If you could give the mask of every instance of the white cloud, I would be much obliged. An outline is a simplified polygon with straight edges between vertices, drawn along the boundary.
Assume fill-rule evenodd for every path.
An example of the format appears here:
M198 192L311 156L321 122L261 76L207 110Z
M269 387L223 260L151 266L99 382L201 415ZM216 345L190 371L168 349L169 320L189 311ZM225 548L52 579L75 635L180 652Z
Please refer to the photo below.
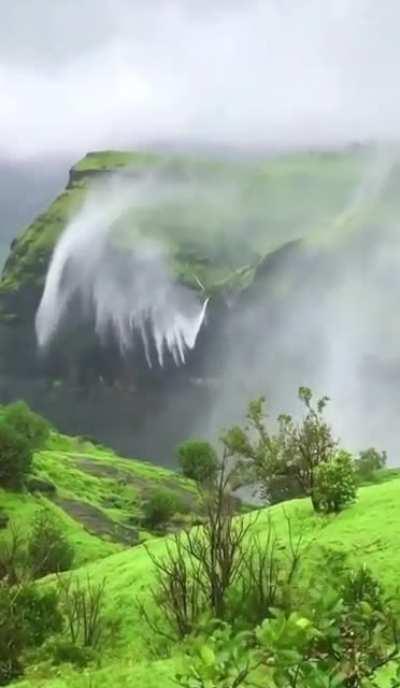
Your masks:
M352 139L397 137L399 132L400 104L397 82L400 47L396 34L400 16L400 5L394 0L378 3L368 0L305 0L294 3L282 0L213 3L178 0L162 0L146 3L103 0L61 3L38 0L34 4L16 0L2 9L2 27L0 31L0 90L1 96L0 153L22 157L45 153L80 154L92 148L126 146L161 140L189 140L235 145L318 144Z

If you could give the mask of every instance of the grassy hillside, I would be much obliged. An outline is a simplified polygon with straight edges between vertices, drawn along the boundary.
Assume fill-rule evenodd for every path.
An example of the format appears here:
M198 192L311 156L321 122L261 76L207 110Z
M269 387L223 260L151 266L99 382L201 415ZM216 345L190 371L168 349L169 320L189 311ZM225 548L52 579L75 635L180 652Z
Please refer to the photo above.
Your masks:
M115 554L82 567L74 574L83 579L89 573L93 580L100 581L106 579L107 608L109 614L120 616L122 621L121 634L118 644L104 653L99 666L90 668L89 673L78 673L69 666L65 665L56 669L45 662L31 668L23 681L18 684L23 688L32 688L36 686L46 688L85 688L89 686L97 688L109 685L111 675L113 687L141 685L151 688L161 686L168 688L174 686L173 677L185 661L182 648L175 646L169 656L163 657L162 648L156 657L151 651L156 639L143 624L136 606L137 599L147 600L150 605L149 587L153 579L154 570L144 546ZM266 537L268 520L271 516L276 533L281 537L283 547L288 547L286 517L290 515L294 536L303 533L305 541L311 543L310 566L318 565L312 555L321 545L349 553L351 563L355 565L365 563L393 593L397 588L400 563L400 479L396 475L393 480L372 486L361 488L357 504L335 517L314 516L309 500L297 500L262 511L255 527L261 539ZM166 549L166 539L158 539L150 543L153 552L161 554ZM385 670L380 680L382 686L388 685L389 672Z
M197 496L193 484L178 474L142 461L123 459L111 451L80 438L74 438L52 433L48 447L35 454L33 465L33 476L44 483L32 492L10 492L0 488L0 510L6 513L12 522L24 532L29 528L37 511L44 507L50 509L74 546L76 553L75 564L80 565L101 558L138 544L149 535L143 524L143 505L149 497L160 489L167 489L177 497L185 512L195 512L197 507ZM185 513L176 515L176 524L181 524L189 517ZM49 486L56 490L54 494L48 494ZM5 536L8 531L0 531L0 537Z

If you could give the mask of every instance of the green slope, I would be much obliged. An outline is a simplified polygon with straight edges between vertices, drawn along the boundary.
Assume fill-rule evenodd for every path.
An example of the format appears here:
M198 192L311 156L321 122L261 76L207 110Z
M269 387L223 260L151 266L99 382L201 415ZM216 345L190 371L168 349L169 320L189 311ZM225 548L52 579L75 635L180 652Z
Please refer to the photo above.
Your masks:
M112 675L112 686L117 688L132 685L142 685L150 688L162 685L168 688L174 686L173 677L184 660L178 646L167 659L155 658L151 651L152 639L150 631L144 627L136 606L137 598L149 599L149 587L153 578L152 565L143 545L131 550L118 553L90 564L78 570L75 575L84 577L89 573L93 580L102 581L105 577L107 585L107 607L110 614L121 616L122 622L121 638L118 646L103 654L101 666L91 668L90 675L77 673L67 666L57 670L46 664L34 666L19 685L28 688L39 686L46 688L83 688L90 685L96 688L109 685ZM266 537L267 521L271 515L277 534L281 536L284 545L286 537L286 514L291 517L294 536L302 532L307 541L312 541L309 567L313 567L312 547L327 546L349 553L351 562L355 564L367 564L391 592L398 586L398 571L400 567L400 480L397 476L388 482L360 489L357 503L337 516L327 517L314 515L309 500L296 500L263 511L256 525L260 538ZM150 543L152 550L160 554L165 551L166 539L158 539ZM387 685L384 674L381 679L383 687Z
M75 547L77 566L98 559L127 548L150 537L143 525L143 505L152 494L161 488L167 489L175 494L184 508L185 513L176 515L176 523L182 525L189 517L186 512L195 512L197 508L197 496L193 484L178 474L142 461L120 458L111 451L79 438L73 438L53 433L48 447L34 455L33 474L37 478L56 487L56 494L50 495L45 491L13 493L0 488L0 510L5 512L13 522L25 532L29 529L36 512L43 507L51 510ZM7 537L7 531L0 531L0 537Z

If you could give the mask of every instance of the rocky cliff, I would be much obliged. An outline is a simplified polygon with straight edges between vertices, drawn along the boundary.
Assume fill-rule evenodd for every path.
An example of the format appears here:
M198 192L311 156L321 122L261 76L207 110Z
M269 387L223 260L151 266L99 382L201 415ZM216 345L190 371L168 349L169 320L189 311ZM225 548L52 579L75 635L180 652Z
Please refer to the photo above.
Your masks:
M95 436L122 452L156 458L163 463L171 463L175 442L211 426L216 417L213 401L226 390L234 396L241 387L250 394L253 390L252 363L265 355L265 376L255 375L260 385L279 376L274 361L268 357L270 335L279 333L280 347L290 349L291 364L301 361L302 375L306 369L314 379L316 368L304 352L311 347L318 352L318 327L304 320L292 330L296 311L304 314L304 306L327 309L343 273L353 269L355 256L360 252L359 236L364 244L385 212L389 213L397 185L370 209L368 197L355 207L351 196L363 180L369 152L351 149L337 152L288 155L263 160L205 161L180 156L168 157L153 154L105 151L90 153L71 169L65 191L13 242L0 284L0 397L3 402L22 396L65 431ZM34 323L54 245L70 221L76 216L94 186L100 188L103 195L116 179L136 181L155 173L158 186L175 189L140 208L129 209L124 214L118 250L134 250L138 229L167 248L173 279L209 300L206 322L185 365L177 367L169 358L162 367L148 367L143 346L123 353L113 339L101 342L95 335L90 317L85 321L69 318L45 353L38 351ZM239 385L231 390L232 368L227 368L227 359L241 369ZM298 337L299 347L287 344L287 338ZM285 316L293 324L285 330Z

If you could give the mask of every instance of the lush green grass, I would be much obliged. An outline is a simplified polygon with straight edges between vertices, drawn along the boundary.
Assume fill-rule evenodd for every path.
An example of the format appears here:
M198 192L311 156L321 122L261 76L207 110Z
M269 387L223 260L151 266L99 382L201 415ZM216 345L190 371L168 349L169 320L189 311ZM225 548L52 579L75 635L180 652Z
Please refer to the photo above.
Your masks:
M72 168L72 173L88 173L100 171L110 171L122 167L129 167L137 165L142 165L153 164L160 158L154 154L129 151L119 151L111 150L109 151L95 151L89 153Z
M136 685L172 687L174 675L184 661L179 647L174 648L169 658L155 660L152 650L154 638L141 619L136 604L138 598L152 604L149 593L154 574L153 567L145 548L140 546L92 563L78 570L75 575L85 578L88 573L95 582L106 579L107 609L109 615L121 617L122 624L120 640L117 647L102 654L102 667L90 667L89 676L75 672L68 666L57 670L44 663L29 671L21 686L27 687L66 688L70 686L77 688L106 686L107 677L113 676L112 686ZM301 533L310 546L307 557L308 567L313 567L313 554L321 545L347 552L351 562L357 565L366 563L391 592L395 592L398 585L398 572L400 568L400 478L394 475L390 481L360 489L357 503L337 516L320 516L313 513L309 500L296 500L261 511L253 530L262 539L266 536L269 517L283 546L287 546L287 515L291 520L294 538ZM161 554L165 551L166 539L152 540L149 545L155 553ZM382 675L382 686L387 685ZM254 518L253 514L245 518Z
M161 487L168 489L188 505L188 510L196 510L198 500L194 483L171 471L142 461L119 458L110 450L92 444L84 440L52 433L48 447L35 455L33 465L34 475L55 485L57 490L56 500L69 500L93 507L110 522L111 530L113 523L137 530L139 539L147 539L150 533L141 525L144 501ZM76 566L101 558L124 549L125 542L111 539L88 528L86 523L74 518L45 494L15 493L0 489L0 509L4 510L12 522L24 533L30 528L36 512L43 507L50 509L74 546L76 553ZM0 538L9 535L7 530L0 532ZM184 514L176 518L184 520L190 517Z

